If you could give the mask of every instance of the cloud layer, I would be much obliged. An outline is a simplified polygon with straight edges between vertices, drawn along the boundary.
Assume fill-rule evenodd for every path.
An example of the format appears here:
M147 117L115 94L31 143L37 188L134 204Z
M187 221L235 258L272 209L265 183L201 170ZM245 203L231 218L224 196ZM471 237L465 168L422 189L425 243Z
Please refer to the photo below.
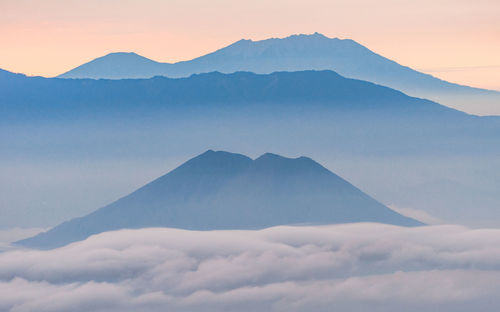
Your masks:
M472 230L457 226L436 226L408 228L377 224L362 223L343 225L304 227L276 227L258 231L217 231L203 232L172 229L154 229L126 230L104 233L65 247L49 251L15 250L0 253L0 311L283 311L490 311L500 309L500 230Z

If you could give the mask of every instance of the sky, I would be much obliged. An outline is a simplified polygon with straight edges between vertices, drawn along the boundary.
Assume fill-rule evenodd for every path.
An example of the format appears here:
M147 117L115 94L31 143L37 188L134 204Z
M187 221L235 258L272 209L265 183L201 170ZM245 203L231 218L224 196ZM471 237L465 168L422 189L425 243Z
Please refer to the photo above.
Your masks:
M242 1L220 0L94 0L78 1L56 0L35 1L21 0L0 0L0 68L30 75L55 76L93 59L111 52L132 51L157 61L172 62L190 59L210 52L243 38L257 40L273 37L285 37L292 34L319 32L327 36L353 39L374 51L400 63L450 81L478 87L500 90L500 0L380 0L310 0Z

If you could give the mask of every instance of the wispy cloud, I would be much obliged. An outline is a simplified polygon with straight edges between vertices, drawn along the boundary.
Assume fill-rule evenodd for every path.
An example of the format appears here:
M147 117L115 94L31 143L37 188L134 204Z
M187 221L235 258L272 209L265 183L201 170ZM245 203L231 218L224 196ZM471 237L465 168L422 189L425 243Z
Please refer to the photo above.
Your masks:
M388 207L398 213L403 215L417 220L425 224L432 225L445 224L448 222L445 222L434 216L425 211L417 209L406 207L400 207L389 203Z
M168 229L125 230L100 234L81 242L50 251L17 250L0 253L0 311L278 311L418 311L439 307L439 311L494 311L500 306L500 230L473 230L463 227L446 225L411 228L366 223L329 226L303 227L277 227L259 231L217 231L203 232Z

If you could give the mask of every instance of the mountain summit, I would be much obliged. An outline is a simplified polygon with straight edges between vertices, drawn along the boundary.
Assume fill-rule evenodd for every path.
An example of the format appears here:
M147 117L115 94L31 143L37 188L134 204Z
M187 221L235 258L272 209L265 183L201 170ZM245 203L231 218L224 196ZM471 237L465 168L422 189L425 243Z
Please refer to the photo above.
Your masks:
M357 222L378 222L406 226L422 225L418 221L402 216L373 199L346 181L309 158L303 157L292 159L268 153L254 160L243 155L209 150L130 194L86 216L68 221L46 232L17 243L25 246L40 248L53 248L86 238L101 232L126 228L171 227L195 230L234 229L258 229L277 225L296 224L323 224Z
M79 66L67 73L60 76L62 78L105 78L116 79L127 78L150 77L157 75L157 68L162 66L163 64L149 59L132 52L115 52L95 59L89 62Z
M242 71L266 74L279 71L321 70L328 69L337 71L339 74L362 79L367 77L356 77L366 70L371 71L368 67L379 66L382 59L386 62L392 62L374 53L352 40L348 39L330 38L318 33L310 35L294 35L284 38L274 38L257 41L243 39L211 53L191 60L174 63L162 63L154 61L133 53L112 53L98 58L60 75L59 78L91 78L96 79L105 78L112 79L135 78L150 78L156 76L165 76L173 78L186 77L195 74L216 71L227 73Z
M266 74L278 71L332 70L345 77L364 80L390 87L414 96L427 98L455 108L478 114L500 114L500 92L467 87L447 82L399 64L370 50L362 45L350 39L329 38L319 33L309 35L294 35L284 38L273 38L259 41L241 40L219 50L191 60L174 63L160 63L135 55L114 53L82 65L59 76L61 78L107 78L111 79L134 78L150 78L154 76L185 77L195 74L216 71L224 73L231 73L239 71L248 71L261 74Z

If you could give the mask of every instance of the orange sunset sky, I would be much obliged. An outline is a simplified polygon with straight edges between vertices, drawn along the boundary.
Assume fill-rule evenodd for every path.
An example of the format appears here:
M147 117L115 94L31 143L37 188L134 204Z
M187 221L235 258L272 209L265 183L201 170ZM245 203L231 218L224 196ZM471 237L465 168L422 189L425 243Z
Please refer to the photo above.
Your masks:
M54 76L109 52L132 51L157 61L170 62L190 59L207 53L243 38L257 40L273 37L284 37L291 34L319 32L329 37L350 38L387 57L400 63L450 81L480 87L500 90L500 0L382 0L378 1L356 0L326 1L322 0L288 1L171 0L167 1L151 0L89 0L85 1L55 0L34 1L22 0L0 0L0 68L30 75Z

